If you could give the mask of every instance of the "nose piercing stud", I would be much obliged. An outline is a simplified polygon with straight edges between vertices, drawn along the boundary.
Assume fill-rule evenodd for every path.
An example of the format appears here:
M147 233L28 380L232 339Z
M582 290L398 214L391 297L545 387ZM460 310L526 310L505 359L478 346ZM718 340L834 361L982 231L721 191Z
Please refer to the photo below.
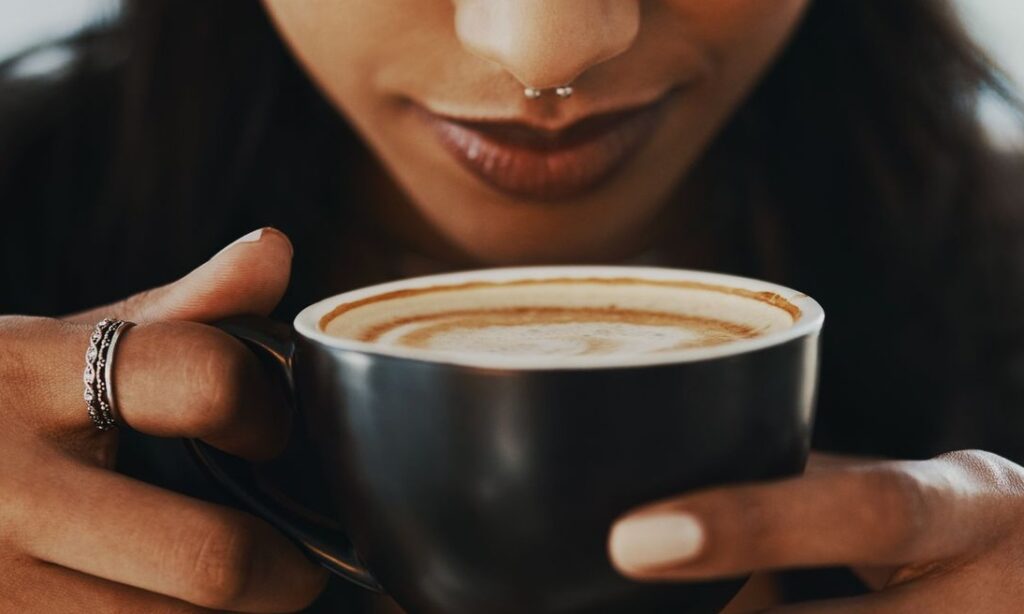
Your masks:
M574 90L570 85L565 85L554 88L555 94L562 99L566 99L573 95ZM537 99L542 95L543 91L542 89L530 87L525 87L523 91L526 98L531 99Z

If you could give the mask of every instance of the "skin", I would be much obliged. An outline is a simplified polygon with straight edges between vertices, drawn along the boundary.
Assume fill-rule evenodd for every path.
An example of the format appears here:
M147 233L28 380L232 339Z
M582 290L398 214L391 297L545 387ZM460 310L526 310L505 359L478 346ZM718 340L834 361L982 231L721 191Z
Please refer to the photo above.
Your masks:
M403 191L402 197L383 200L373 213L404 242L441 261L457 259L479 265L594 261L624 258L650 247L660 217L667 214L666 199L781 48L801 15L807 0L697 2L693 0L643 2L616 0L503 1L497 0L311 0L307 2L264 1L281 34L313 79L368 143ZM513 118L555 128L594 113L650 101L674 86L686 86L686 94L672 103L658 132L608 184L591 193L546 206L512 197L488 187L454 162L415 115L411 102L436 111L471 117ZM531 101L522 96L523 85L550 87L572 82L577 93L565 101L549 96Z
M680 211L667 197L691 181L688 171L788 39L808 1L588 0L265 0L268 12L304 67L380 158L388 186L370 214L406 247L446 265L621 260L657 246L659 221ZM33 612L271 612L299 610L318 595L327 577L285 538L251 515L158 489L114 472L118 434L93 429L81 398L82 357L94 322L111 315L139 323L121 339L114 374L123 422L153 436L198 438L249 460L274 456L288 430L280 396L243 345L206 324L235 314L267 314L288 287L292 249L285 235L268 228L232 245L180 280L109 306L63 318L0 317L0 405L4 418L0 447L0 611ZM791 607L785 612L1017 612L1024 597L1020 560L1024 551L1024 468L991 454L971 450L924 461L874 461L816 456L807 475L779 482L707 490L632 510L609 529L609 557L622 574L640 581L686 581L797 566L850 565L877 590L866 597ZM451 160L411 114L412 103L456 114L520 119L556 129L585 115L644 101L676 86L684 88L668 109L657 132L613 178L599 188L564 202L540 203L511 197L486 186ZM522 86L549 87L571 82L577 91L569 100L523 98ZM733 607L762 608L769 604L748 595Z
M1018 612L1024 596L1020 563L1024 548L1024 467L982 450L952 452L927 461L872 461L815 454L804 476L772 483L713 489L658 502L628 513L614 525L609 538L610 559L621 573L639 581L690 581L782 569L845 565L851 567L874 591L866 596L774 607L763 611L790 614L817 613ZM670 530L641 536L629 527L650 518L678 518L683 516L697 523L703 535L695 552L689 549L673 562L664 542L681 542ZM644 564L644 550L660 559L656 564Z
M276 612L297 610L312 600L324 586L326 574L269 525L247 514L166 491L113 472L118 440L117 431L100 432L92 425L81 398L83 353L95 322L107 315L137 322L119 341L113 376L117 384L115 401L125 424L144 433L165 437L199 437L226 451L251 459L268 458L281 449L288 430L281 395L265 378L256 357L230 336L202 323L236 314L269 312L287 287L292 250L283 234L267 230L258 239L235 244L181 280L98 310L58 319L12 316L0 317L0 404L8 427L0 432L0 528L0 612Z

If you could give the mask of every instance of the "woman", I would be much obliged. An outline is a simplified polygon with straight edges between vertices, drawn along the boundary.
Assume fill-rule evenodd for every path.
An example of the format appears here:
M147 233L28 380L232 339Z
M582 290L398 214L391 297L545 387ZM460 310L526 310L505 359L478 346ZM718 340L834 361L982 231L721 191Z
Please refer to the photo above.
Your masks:
M0 470L0 611L296 611L317 599L327 580L289 541L252 516L187 495L202 490L170 460L174 436L193 436L246 458L272 458L282 445L282 407L256 361L238 343L202 323L241 313L286 315L318 297L367 283L447 269L519 263L626 262L719 270L765 278L806 290L829 310L815 448L861 456L816 456L806 476L784 482L710 490L635 510L609 529L609 554L619 571L638 580L682 581L798 567L853 569L783 577L773 595L780 600L820 599L788 611L1018 611L1024 597L1024 525L1024 394L1024 308L1015 162L989 151L973 114L972 100L1000 83L943 4L929 0L721 2L414 0L247 4L148 0L128 3L125 24L75 41L76 62L58 80L16 80L12 63L0 99L0 196L5 204L0 312L36 315L0 317L0 410L5 415ZM81 398L82 356L95 323L107 315L137 322L118 345L116 400L125 429L94 429ZM358 611L361 594L335 583L317 603L343 603ZM872 462L877 456L929 460ZM166 283L216 253L177 282Z

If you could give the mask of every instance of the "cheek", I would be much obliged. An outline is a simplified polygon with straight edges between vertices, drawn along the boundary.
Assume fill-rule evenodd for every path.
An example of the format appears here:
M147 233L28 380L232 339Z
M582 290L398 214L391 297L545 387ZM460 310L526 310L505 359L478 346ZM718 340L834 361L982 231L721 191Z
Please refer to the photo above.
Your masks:
M784 44L796 27L811 0L717 0L710 2L699 0L675 0L670 3L681 19L691 30L689 35L697 39L711 61L721 72L720 77L734 77L745 73L752 76L768 65Z
M262 0L279 33L309 75L334 103L349 112L372 105L376 77L382 66L395 65L395 58L408 57L408 46L425 32L437 32L437 23L453 10L448 0Z
M681 108L677 135L692 162L743 102L788 41L800 22L811 0L668 0L661 6L666 12L670 11L674 34L697 50L704 64L704 75Z

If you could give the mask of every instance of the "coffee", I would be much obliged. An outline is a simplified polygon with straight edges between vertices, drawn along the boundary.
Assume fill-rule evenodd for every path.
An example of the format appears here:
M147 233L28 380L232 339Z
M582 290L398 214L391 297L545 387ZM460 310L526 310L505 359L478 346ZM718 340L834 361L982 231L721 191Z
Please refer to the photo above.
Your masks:
M295 317L293 338L262 321L255 331L237 323L230 329L279 366L292 391L298 428L290 450L316 457L318 478L294 481L325 486L309 499L336 501L334 511L307 511L283 496L292 488L202 443L194 442L195 455L228 490L295 540L328 569L358 585L387 591L406 611L458 614L571 614L581 612L719 612L744 582L742 578L668 586L624 579L610 564L607 548L609 526L625 511L661 498L710 487L793 476L802 469L809 450L823 310L810 296L767 282L710 273L642 267L561 266L494 269L415 278L354 290L312 304Z
M791 326L800 310L778 295L692 281L597 277L521 279L506 281L480 281L401 289L343 303L321 318L320 329L330 336L383 346L421 350L451 355L491 355L522 359L591 356L639 356L715 346L762 335Z

